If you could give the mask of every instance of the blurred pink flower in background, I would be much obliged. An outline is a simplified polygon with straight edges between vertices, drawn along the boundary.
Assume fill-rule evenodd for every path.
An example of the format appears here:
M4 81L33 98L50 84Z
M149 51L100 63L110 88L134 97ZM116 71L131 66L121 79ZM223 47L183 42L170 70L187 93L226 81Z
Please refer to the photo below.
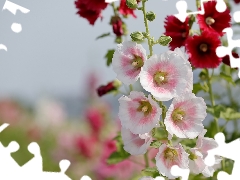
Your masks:
M0 120L4 122L12 124L18 122L21 116L21 110L19 105L15 102L10 99L4 99L0 101Z

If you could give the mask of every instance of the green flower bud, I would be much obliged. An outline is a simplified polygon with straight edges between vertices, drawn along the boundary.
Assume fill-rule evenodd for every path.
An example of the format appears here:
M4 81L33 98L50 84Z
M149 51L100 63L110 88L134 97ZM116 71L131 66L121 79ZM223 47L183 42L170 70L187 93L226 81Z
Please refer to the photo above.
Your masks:
M113 83L114 86L117 90L120 86L121 88L122 82L117 79L116 78L113 82Z
M137 0L126 0L126 5L131 9L136 9L137 7Z
M146 16L147 20L152 21L156 18L156 14L154 12L150 11L151 12L147 12Z
M137 31L130 34L130 35L132 39L132 41L138 42L139 41L143 41L145 37L144 36L141 32Z
M173 39L169 36L162 35L158 40L159 44L163 46L167 46L172 40Z

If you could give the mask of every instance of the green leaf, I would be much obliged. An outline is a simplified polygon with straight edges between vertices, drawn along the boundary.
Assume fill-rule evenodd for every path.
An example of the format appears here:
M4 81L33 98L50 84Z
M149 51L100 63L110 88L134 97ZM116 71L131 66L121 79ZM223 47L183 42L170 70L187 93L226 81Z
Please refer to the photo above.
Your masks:
M167 140L168 138L168 134L166 130L161 128L157 128L155 135L155 139L156 138L159 140Z
M234 85L235 85L235 83L231 76L228 75L222 72L220 73L220 77L227 81L228 82Z
M193 84L193 91L191 91L195 94L196 94L203 89L202 88L202 87L200 83L197 83Z
M161 142L157 141L158 140L153 140L150 145L151 147L158 148L161 146Z
M109 36L110 36L111 33L109 32L110 33L105 33L97 37L96 40Z
M207 111L207 112L213 115L214 117L219 118L220 118L222 111L223 113L226 109L226 107L222 105L215 105L214 107L210 107L208 104Z
M193 84L193 91L191 91L195 94L196 94L201 91L204 90L202 91L208 92L209 90L209 88L207 84L205 82L203 85L200 83L197 83Z
M105 57L107 61L107 66L110 66L112 62L113 55L115 51L114 49L110 49L112 50L108 50L108 51L105 56Z
M116 164L126 159L130 156L130 154L124 151L126 153L120 152L113 152L109 157L107 160L107 162L109 165Z
M156 167L150 167L143 169L142 172L144 175L153 177L154 178L158 176L160 176L160 175Z
M226 108L226 110L221 112L221 116L220 117L227 120L235 120L240 119L240 112L236 112L234 109L230 108Z

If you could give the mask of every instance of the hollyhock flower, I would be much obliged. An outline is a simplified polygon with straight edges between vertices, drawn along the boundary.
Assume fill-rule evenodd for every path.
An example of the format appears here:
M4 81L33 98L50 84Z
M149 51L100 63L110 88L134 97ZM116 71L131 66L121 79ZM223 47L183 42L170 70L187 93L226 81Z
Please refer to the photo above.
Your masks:
M86 111L86 117L94 134L94 135L98 136L104 124L104 120L102 112L99 109L95 108L91 108Z
M214 139L205 137L204 136L207 131L204 129L198 137L196 144L196 147L191 149L189 165L191 171L196 174L202 173L204 176L208 177L213 176L213 174L215 170L221 161L223 159L217 156L215 158L215 165L213 166L207 166L203 160L207 155L207 152L208 150L216 148L218 145Z
M205 163L203 159L203 155L198 151L196 150L198 149L193 148L191 150L190 148L189 163L189 168L192 173L197 174L202 173L206 167Z
M183 58L183 53L178 53L182 51L179 49L175 49L175 51L169 51L164 53L160 55L154 55L146 61L140 74L140 82L142 86L145 90L149 92L157 99L161 101L167 101L187 91L191 91L192 87L191 81L193 75L192 70L190 64L187 59Z
M128 97L126 96L122 96L119 100L120 105L119 110L119 116L122 126L130 130L132 133L137 134L142 134L150 132L153 128L158 126L159 119L161 114L162 114L162 110L154 100L152 99L150 94L149 93L148 98L141 92L132 91Z
M226 65L230 66L230 59L229 55L227 55L222 58L222 62ZM236 52L232 52L232 56L235 58L239 58L239 56Z
M196 148L202 153L204 158L206 157L207 153L208 150L213 149L217 147L218 147L218 146L217 142L213 139L212 138L204 137L204 136L207 131L205 128L198 137L196 144Z
M135 19L137 17L134 12L134 10L129 8L126 4L126 0L121 0L119 9L119 13L125 16L132 15Z
M124 33L123 27L123 23L120 17L118 16L114 16L116 17L112 17L111 22L111 23L113 30L114 34L118 37L121 37Z
M135 82L138 78L143 65L147 58L146 57L146 51L141 45L134 42L129 41L125 41L117 46L117 49L114 54L113 57L112 61L113 69L117 75L117 79L121 81L126 84L131 84Z
M205 12L202 16L202 14L198 14L197 16L198 22L200 26L200 29L204 31L217 32L221 37L223 34L223 32L222 32L225 28L230 27L231 16L230 15L230 10L228 9L225 11L221 13L216 10L216 7L217 1L215 0L211 1L209 1L204 3L204 8Z
M216 48L221 45L221 42L217 34L215 33L204 31L203 31L201 35L194 35L193 37L189 37L186 42L186 48L190 59L189 60L194 67L199 68L216 68L220 64L222 59L220 58L216 55Z
M188 22L189 24L189 18L187 17L185 21L186 22L181 22L179 19L174 16L167 16L165 20L165 25L164 25L166 32L164 33L166 36L170 36L172 39L172 40L169 45L171 50L173 50L178 47L184 46L185 44L185 42L189 35L189 30L190 28Z
M150 134L149 133L141 134L134 134L126 128L122 127L121 132L122 137L124 145L124 150L128 152L132 155L138 155L145 154L148 148L149 147L152 140L152 138Z
M102 18L101 12L107 7L108 3L105 2L105 0L76 0L75 3L75 5L78 10L77 14L78 14L82 17L87 19L91 25L94 25L95 22L99 17Z
M233 1L237 4L240 3L240 0L235 0Z
M173 101L166 114L166 119L165 117L164 123L166 126L167 131L172 135L175 134L177 137L182 138L188 138L192 139L197 137L202 131L204 128L202 124L202 122L205 118L207 116L206 109L207 107L202 97L196 97L195 94L191 93L185 93L187 94L182 94L182 95L173 99Z
M176 177L171 174L171 167L175 165L177 165L181 168L184 169L188 168L188 162L189 164L188 158L189 154L186 153L183 148L181 144L176 145L178 146L172 147L165 145L167 144L163 144L159 147L159 151L155 158L156 160L156 165L158 169L159 172L170 179L174 179Z

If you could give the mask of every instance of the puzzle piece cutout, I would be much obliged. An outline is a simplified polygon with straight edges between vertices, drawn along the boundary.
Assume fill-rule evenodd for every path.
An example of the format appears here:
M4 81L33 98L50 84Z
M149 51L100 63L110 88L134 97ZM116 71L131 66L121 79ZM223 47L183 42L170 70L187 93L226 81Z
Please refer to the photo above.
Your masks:
M223 133L217 133L214 138L218 144L218 147L214 149L209 150L208 153L208 154L205 159L205 163L210 166L213 165L215 160L215 156L221 156L230 159L234 161L234 165L232 170L232 174L230 175L229 175L225 172L219 172L218 176L218 180L234 180L239 179L240 173L239 168L240 170L240 153L239 155L240 149L240 139L237 139L229 143L225 143L225 137Z
M171 174L176 177L181 177L181 180L188 180L190 172L190 170L188 169L183 169L178 167L180 166L175 165L173 166L172 166L171 170Z
M11 153L18 151L19 147L18 143L14 141L13 141L6 147L5 147L0 143L0 160L1 158L0 165L1 172L0 175L0 179L9 180L21 179L28 180L55 180L53 179L62 180L71 180L65 173L68 168L69 168L70 164L69 160L64 160L60 161L59 166L61 171L59 172L44 172L43 169L43 165L41 153L39 145L35 142L30 143L28 147L29 152L33 154L35 156L21 167L13 158L12 159ZM9 126L9 124L4 124L0 126L0 132L2 132L5 128ZM87 176L83 176L80 180L91 180L91 178Z
M185 0L181 0L177 2L176 3L176 7L178 11L178 14L173 15L181 21L181 22L185 22L186 19L189 15L204 14L205 12L203 3L211 0L200 0L200 10L198 11L191 12L187 12L188 6L187 7L187 2ZM223 12L225 11L227 7L224 1L225 0L217 0L216 9L219 12Z
M230 59L230 64L231 68L238 68L240 69L240 58L234 58L232 54L232 50L237 47L240 48L240 39L236 40L233 40L233 29L231 28L226 28L222 31L225 32L226 32L228 43L228 47L223 46L217 47L216 52L217 56L221 58L227 55L229 55ZM235 17L235 19L239 20L237 15L239 15L240 14L239 11ZM240 71L238 72L238 76L240 79Z

